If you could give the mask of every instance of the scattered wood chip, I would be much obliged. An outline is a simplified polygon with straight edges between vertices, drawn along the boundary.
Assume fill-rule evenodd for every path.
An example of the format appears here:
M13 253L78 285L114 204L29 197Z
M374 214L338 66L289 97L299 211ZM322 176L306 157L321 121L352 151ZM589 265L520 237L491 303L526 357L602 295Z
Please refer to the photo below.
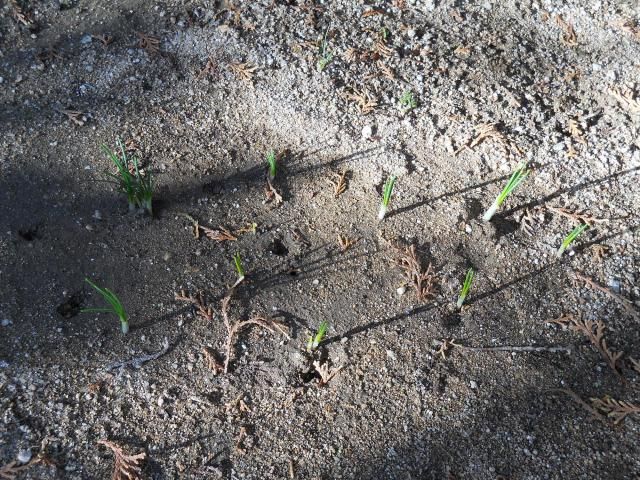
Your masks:
M454 51L454 55L455 54L459 56L465 57L469 56L471 52L471 48L468 46L459 45Z
M622 422L628 415L635 414L640 414L640 406L634 404L630 402L622 401L617 400L608 396L606 396L601 399L597 398L591 398L592 406L597 410L613 420L616 425Z
M562 28L563 32L561 39L562 42L569 46L575 46L578 44L577 40L577 36L574 29L572 25L563 19L561 15L556 15L555 20L557 25Z
M258 67L253 65L249 63L231 63L229 66L230 71L236 75L239 79L247 83L252 84L254 75Z
M207 238L218 242L231 241L236 241L237 237L232 234L229 230L223 227L219 226L218 229L213 229L203 226L198 227L202 230Z
M383 16L387 13L383 11L378 9L373 8L363 12L361 16L365 18L373 16Z
M333 369L330 368L328 362L322 363L319 361L314 361L313 364L314 368L320 376L319 386L324 386L340 372L343 368L343 366L338 367Z
M138 39L138 47L144 49L148 54L152 56L157 54L160 50L160 39L154 36L146 34L142 32L136 32Z
M112 480L142 480L142 464L146 458L146 454L144 451L135 455L127 455L124 451L122 447L115 443L107 440L98 440L97 443L105 446L113 451L115 458L114 470L112 476Z
M572 330L584 334L590 340L592 344L599 352L609 366L620 379L624 381L618 366L618 362L622 356L624 352L612 352L608 347L604 338L605 324L600 320L596 321L588 320L584 320L573 315L566 315L549 321L548 319L547 323L552 323L567 327Z

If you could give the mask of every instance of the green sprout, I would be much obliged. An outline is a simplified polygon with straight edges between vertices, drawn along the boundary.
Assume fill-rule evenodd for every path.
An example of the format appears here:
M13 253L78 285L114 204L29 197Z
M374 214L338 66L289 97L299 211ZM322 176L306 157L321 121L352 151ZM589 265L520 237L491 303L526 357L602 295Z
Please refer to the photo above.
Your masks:
M401 107L408 111L414 109L419 105L412 91L410 90L406 90L399 99L399 103Z
M112 313L118 317L121 323L122 334L127 334L129 330L128 314L117 295L107 288L103 288L99 287L86 277L85 281L93 288L102 295L104 299L111 307L99 308L90 308L81 310L82 313Z
M267 155L266 159L268 166L269 178L272 182L273 181L276 175L277 169L277 161L276 156L273 150L271 150Z
M556 254L557 257L560 258L568 247L590 226L587 224L583 223L573 229L564 239L561 245Z
M238 275L238 279L234 285L234 287L236 286L244 280L245 276L245 271L243 267L241 257L239 252L237 252L233 257L234 262L236 270Z
M457 306L460 310L470 290L474 277L475 272L474 272L473 268L469 268L466 275L463 285L462 290L458 298Z
M328 30L321 41L319 48L319 59L317 63L317 68L320 73L332 62L334 57L333 53L329 49L329 45L327 40L327 36Z
M329 325L330 324L326 321L321 322L315 335L316 336L309 336L307 344L307 351L310 352L315 351L323 340L327 332Z
M151 215L153 215L152 205L153 189L153 181L151 173L146 171L144 175L139 171L138 160L136 157L128 158L126 150L121 140L117 139L116 143L120 150L120 156L104 144L101 147L103 151L117 168L117 173L106 172L107 176L113 179L118 186L118 189L127 196L130 211L134 211L137 208L141 208L147 211Z
M483 217L483 221L489 221L493 216L497 210L507 198L527 176L531 172L527 168L526 163L521 163L511 177L507 184L498 196L497 196L492 205L485 213Z
M378 217L379 220L383 220L386 214L388 206L394 187L396 180L396 176L392 176L388 178L383 188L383 194L382 201L379 212Z

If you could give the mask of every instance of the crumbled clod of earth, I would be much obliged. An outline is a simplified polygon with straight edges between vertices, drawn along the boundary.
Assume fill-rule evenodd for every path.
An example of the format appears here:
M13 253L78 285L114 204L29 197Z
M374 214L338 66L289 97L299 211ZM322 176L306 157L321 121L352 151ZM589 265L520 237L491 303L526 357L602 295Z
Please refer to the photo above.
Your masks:
M640 11L635 0L490 0L473 2L447 0L57 1L7 0L0 9L0 477L27 479L108 479L115 468L131 468L131 478L256 479L637 478L640 474L640 188ZM153 216L133 208L107 175L117 171L100 146L116 149L117 139L154 181ZM115 291L130 315L130 332L123 336L117 316L81 311L104 303L84 278ZM398 267L397 251L415 246L418 275L432 265L433 290L419 300L409 274ZM524 163L531 171L488 223L481 218L516 169ZM232 342L227 373L223 372L227 334L221 308L228 295L231 322L262 319L239 330ZM383 185L392 174L398 178L384 220L377 219ZM584 222L590 226L558 259L555 253L571 230ZM477 272L462 310L455 306L467 269ZM306 345L324 320L329 332L315 351ZM269 181L266 158L272 150L278 160L276 177ZM247 276L236 287L235 255L239 254ZM182 291L204 303L176 300Z

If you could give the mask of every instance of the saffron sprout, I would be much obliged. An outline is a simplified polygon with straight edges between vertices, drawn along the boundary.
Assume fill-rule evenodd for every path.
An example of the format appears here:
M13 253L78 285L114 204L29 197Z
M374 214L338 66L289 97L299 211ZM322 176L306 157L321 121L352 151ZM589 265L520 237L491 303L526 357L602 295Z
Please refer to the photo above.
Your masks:
M457 304L457 308L461 308L470 290L475 274L473 268L469 268L466 275L461 292L458 298Z
M564 239L561 245L556 254L557 257L560 258L568 247L590 226L585 223L583 223L573 229Z
M243 281L245 277L245 272L243 267L241 258L239 252L237 252L233 257L234 262L235 266L238 276L238 278L233 287L235 287Z
M323 340L330 324L326 321L320 322L320 324L314 336L309 336L307 344L307 351L311 352L315 351Z
M521 163L511 177L507 184L498 196L497 196L492 205L486 212L483 217L483 221L489 221L509 195L510 195L527 176L531 172L527 168L526 163Z
M273 181L276 175L277 169L277 161L276 156L273 150L271 150L267 155L266 160L267 158L269 178L271 182L272 181Z
M117 139L116 143L120 151L120 156L104 144L101 147L103 151L109 158L116 167L117 173L113 173L107 172L107 176L111 177L117 185L119 190L127 196L128 203L130 211L135 211L137 207L144 209L152 216L153 179L151 173L146 171L144 175L139 169L138 160L135 156L130 159L127 155L126 150L121 140Z
M329 44L327 38L328 31L327 31L320 42L319 49L319 58L317 64L317 71L321 72L332 62L334 57L333 53L329 49Z
M117 296L117 295L107 288L103 288L99 287L86 277L85 281L93 288L102 295L104 299L111 307L99 308L90 308L81 310L82 313L111 313L117 316L120 320L122 333L127 334L129 330L128 315L122 303Z
M379 212L378 217L379 220L383 220L386 214L389 203L394 187L396 180L396 176L391 175L393 176L389 177L384 186L383 191L382 203L381 203Z

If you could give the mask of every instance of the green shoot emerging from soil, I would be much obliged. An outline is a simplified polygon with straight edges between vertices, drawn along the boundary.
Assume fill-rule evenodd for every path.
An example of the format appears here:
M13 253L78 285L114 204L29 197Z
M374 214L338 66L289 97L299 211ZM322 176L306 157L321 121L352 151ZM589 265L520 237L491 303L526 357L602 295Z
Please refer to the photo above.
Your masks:
M531 172L526 168L526 164L520 164L517 169L513 174L507 184L501 192L496 198L491 207L486 212L483 217L483 221L489 221L509 195L510 195L527 176Z
M326 334L329 325L327 321L323 321L319 326L315 336L310 336L307 343L307 351L311 352L315 351L323 340Z
M556 254L557 257L560 258L568 247L590 226L587 224L581 224L573 229L564 239L561 245Z
M234 285L234 287L241 283L244 280L245 276L245 271L243 267L241 257L238 251L233 257L234 262L236 270L238 275L238 279Z
M86 277L85 281L93 288L102 295L104 299L111 307L82 309L81 313L112 313L118 317L121 323L121 327L123 334L128 333L129 329L128 316L126 311L120 300L115 293L108 289L99 287Z
M269 178L272 182L273 181L276 175L277 169L277 161L276 156L273 150L268 153L266 158L267 160L268 166Z
M407 111L414 109L418 106L417 101L412 91L406 90L402 95L399 100L400 106Z
M473 268L469 268L466 275L463 285L462 290L458 298L457 305L458 308L461 308L470 290L474 277L474 272Z
M333 58L333 54L329 49L329 45L327 41L327 33L326 33L321 41L319 49L319 59L317 63L317 68L320 73L332 62Z
M108 176L114 179L120 191L126 194L129 206L129 210L133 211L137 208L142 208L152 215L153 180L150 172L146 172L143 176L139 169L137 157L129 158L122 142L119 138L116 143L120 150L120 156L103 143L102 148L103 151L117 168L117 174L107 172Z
M379 220L383 220L386 214L388 206L394 187L396 180L396 176L391 176L386 182L383 189L383 196L382 201L379 212L378 217Z

